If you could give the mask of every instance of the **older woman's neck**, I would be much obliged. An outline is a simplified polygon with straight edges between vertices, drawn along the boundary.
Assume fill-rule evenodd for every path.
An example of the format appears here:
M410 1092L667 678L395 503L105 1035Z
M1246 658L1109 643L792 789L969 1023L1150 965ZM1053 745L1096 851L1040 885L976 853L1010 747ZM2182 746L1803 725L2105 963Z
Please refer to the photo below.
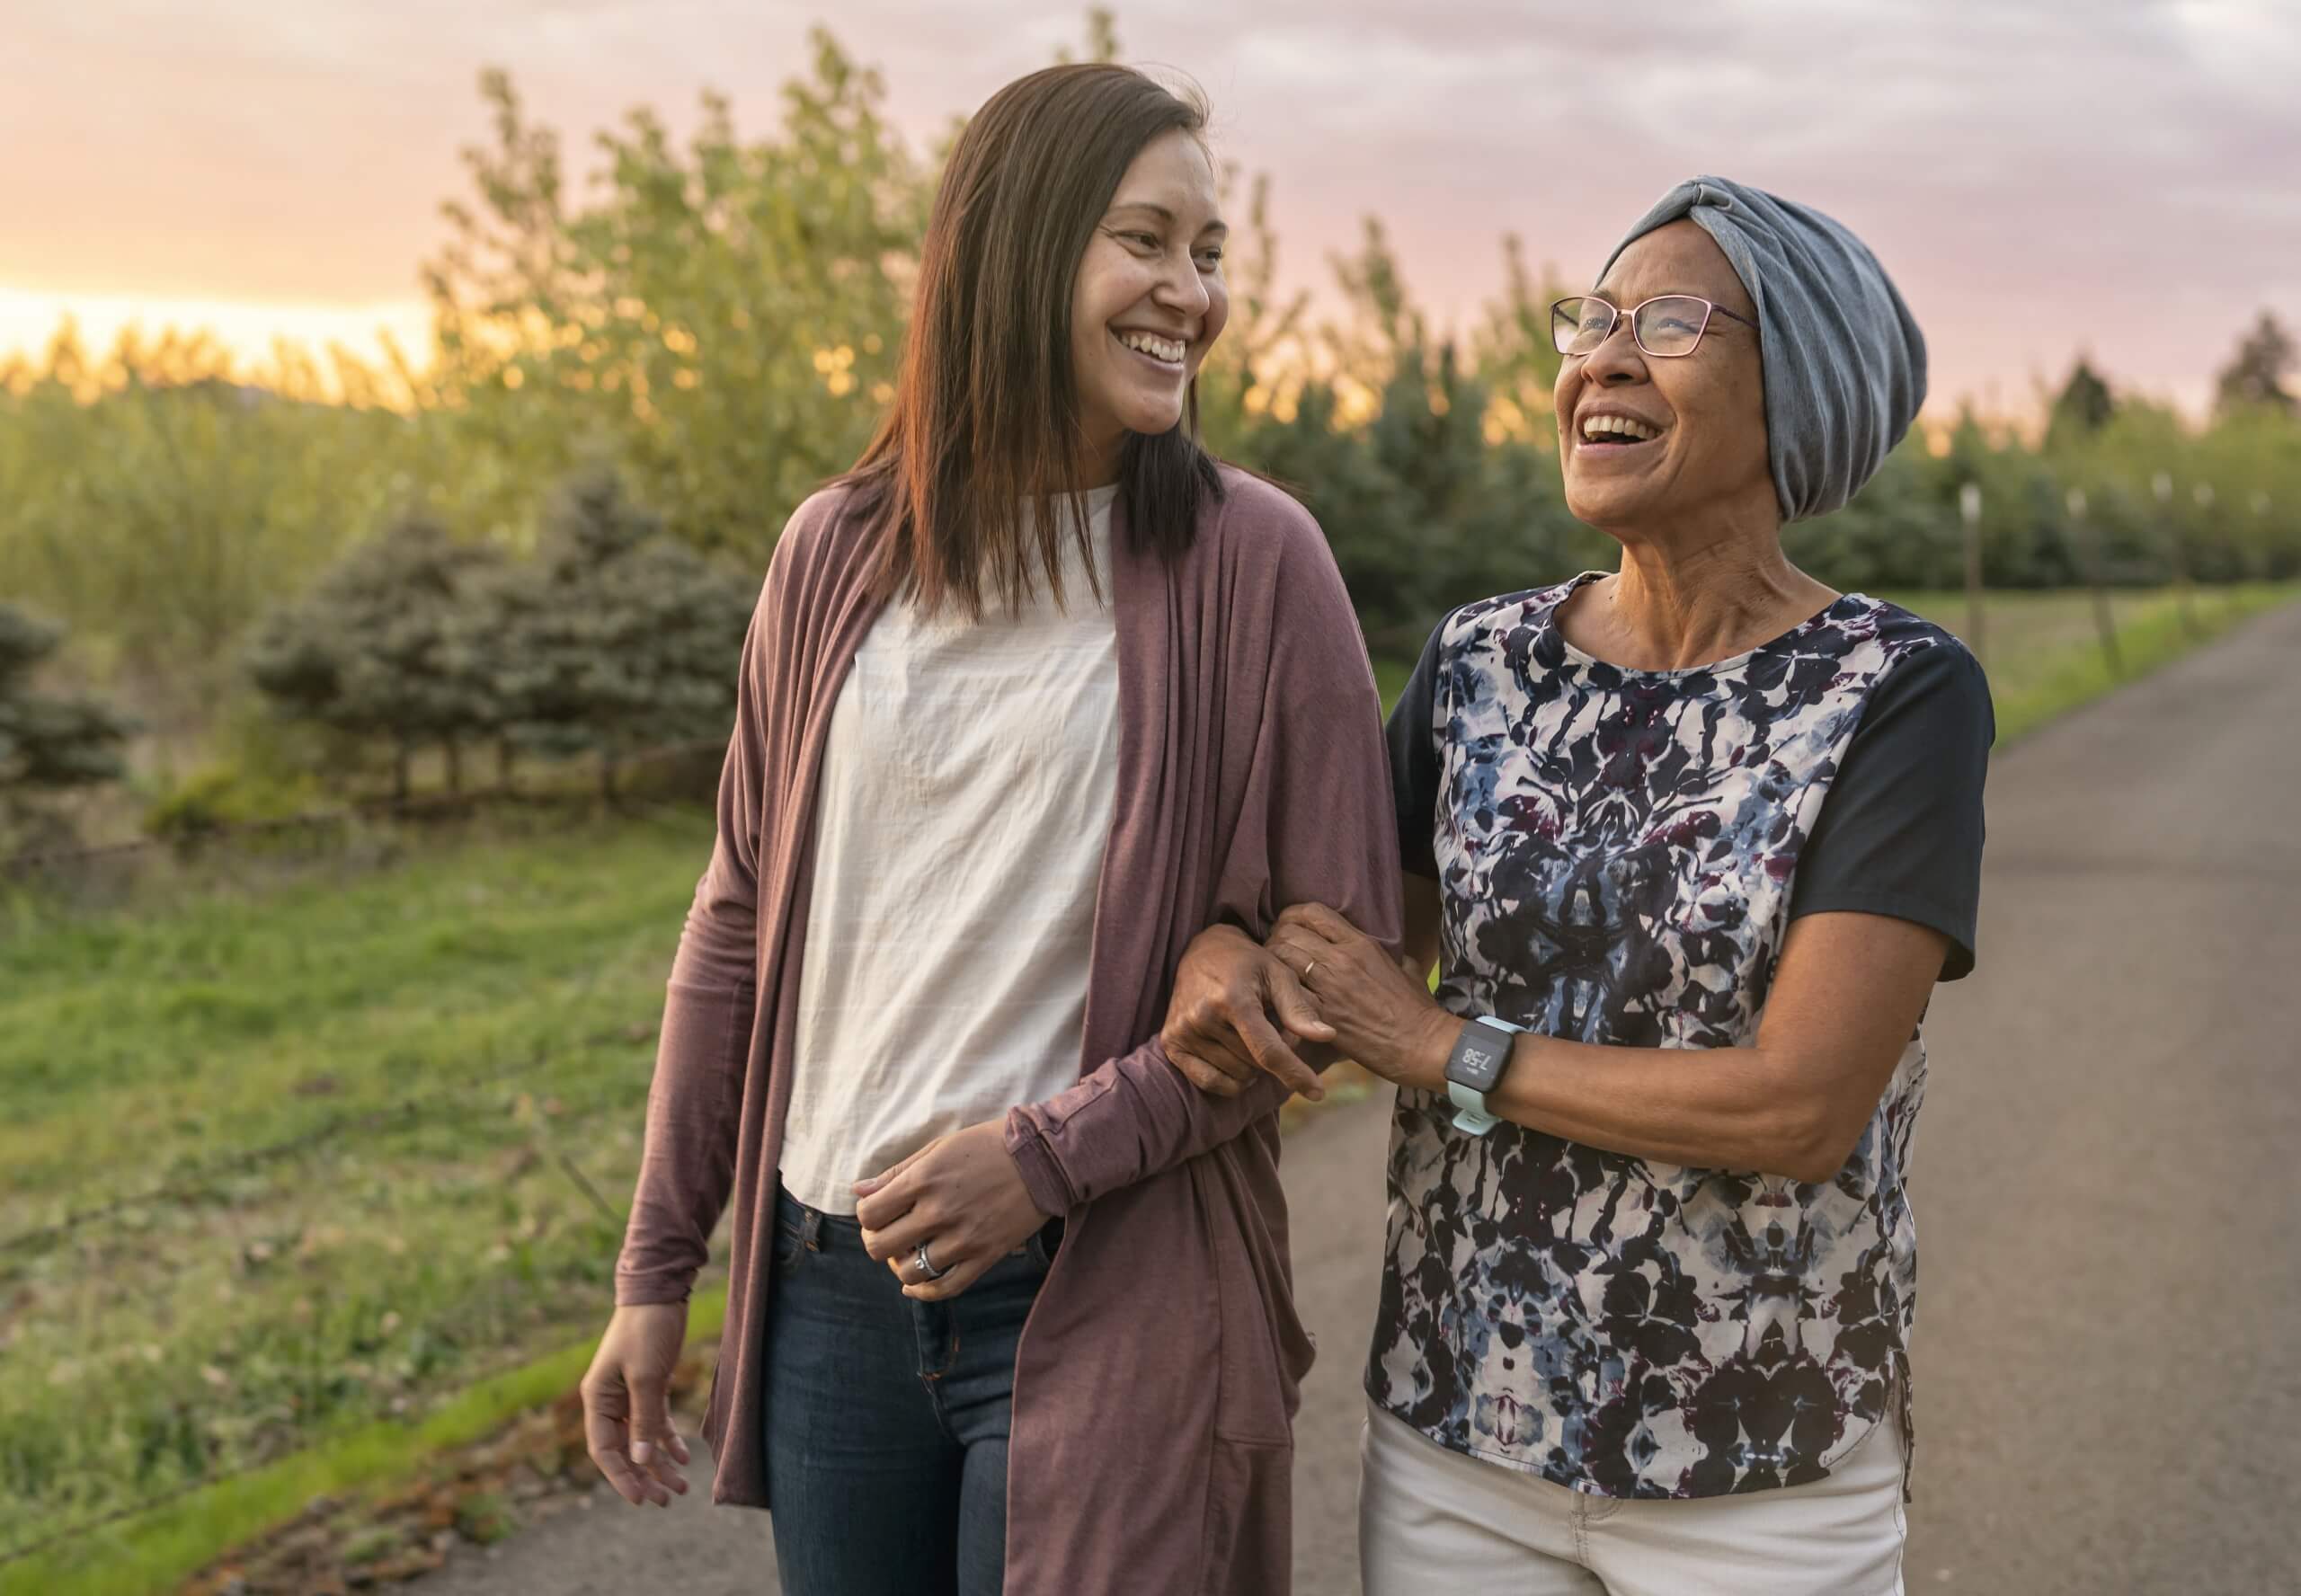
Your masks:
M1605 595L1614 634L1621 664L1640 669L1683 669L1732 656L1770 640L1826 607L1835 592L1792 566L1772 531L1763 537L1727 534L1687 545L1626 541L1621 567Z

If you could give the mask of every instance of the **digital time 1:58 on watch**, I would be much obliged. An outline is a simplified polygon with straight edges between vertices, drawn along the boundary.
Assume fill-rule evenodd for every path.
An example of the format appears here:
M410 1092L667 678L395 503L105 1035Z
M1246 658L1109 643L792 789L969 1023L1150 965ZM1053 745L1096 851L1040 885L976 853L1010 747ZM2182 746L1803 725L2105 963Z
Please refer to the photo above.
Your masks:
M1499 1081L1512 1057L1513 1038L1525 1028L1492 1017L1470 1017L1464 1024L1445 1068L1449 1098L1459 1110L1453 1122L1456 1128L1473 1135L1483 1135L1498 1122L1488 1110L1487 1095Z

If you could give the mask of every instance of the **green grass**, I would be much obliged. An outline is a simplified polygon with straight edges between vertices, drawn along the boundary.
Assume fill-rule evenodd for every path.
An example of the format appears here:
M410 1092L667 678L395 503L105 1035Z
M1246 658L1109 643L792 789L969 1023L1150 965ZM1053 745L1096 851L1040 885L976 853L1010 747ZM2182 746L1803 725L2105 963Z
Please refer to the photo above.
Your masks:
M419 1423L371 1423L138 1517L131 1532L92 1537L0 1568L0 1596L140 1596L170 1589L232 1547L243 1545L296 1517L315 1496L382 1495L422 1475L427 1463L441 1452L484 1439L513 1417L547 1404L577 1385L597 1345L593 1336L466 1388ZM724 1287L697 1294L689 1307L689 1339L715 1336L724 1320L725 1296Z
M0 911L0 1552L225 1471L250 1471L0 1570L0 1595L100 1596L158 1590L299 1512L314 1495L389 1489L441 1448L474 1439L574 1383L604 1315L617 1230L561 1166L563 1155L617 1206L630 1191L667 962L709 838L709 816L697 812L573 828L508 817L454 841L427 838L390 869L325 872L283 884L226 883L139 910L75 915L19 900ZM2110 687L2084 594L1994 595L1982 640L2004 740ZM2129 677L2190 645L2171 594L2141 592L2114 600ZM2210 631L2295 595L2291 586L2201 592L2197 614ZM1895 594L1895 599L1959 630L1961 594ZM123 1196L168 1193L27 1243L26 1238ZM1403 687L1407 662L1376 665L1386 703ZM698 1296L694 1333L715 1328L720 1299Z
M1376 660L1373 663L1374 673L1381 698L1386 712L1402 693L1413 669L1413 661Z
M2110 607L2122 658L2123 676L2112 675L2100 643L2092 599L2083 591L1992 594L1986 598L1979 650L1995 707L2000 748L2128 680L2138 678L2251 616L2301 595L2296 584L2259 583L2198 590L2191 608L2199 635L2193 637L2184 625L2177 595L2171 589L2113 592ZM1966 598L1959 592L1880 593L1963 637L1968 629Z
M0 945L0 1557L62 1527L324 1441L356 1462L444 1398L603 1323L619 1225L586 1197L562 1158L619 1207L632 1186L664 976L711 829L701 812L534 833L499 829L420 852L399 868L255 893L226 889L159 913L76 916L18 902ZM168 1193L51 1235L43 1232L125 1195ZM246 1482L203 1522L236 1525Z

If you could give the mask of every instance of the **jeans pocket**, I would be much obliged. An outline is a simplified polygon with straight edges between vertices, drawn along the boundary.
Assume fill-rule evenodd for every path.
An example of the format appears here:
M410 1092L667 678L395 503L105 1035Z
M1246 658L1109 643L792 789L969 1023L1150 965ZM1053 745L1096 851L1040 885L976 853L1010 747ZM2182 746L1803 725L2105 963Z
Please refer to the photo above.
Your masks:
M797 1223L778 1217L776 1221L772 1262L777 1272L787 1269L804 1256L805 1250L804 1230Z
M1063 1223L1059 1218L1048 1221L1029 1237L1023 1250L1042 1276L1051 1269L1054 1255L1060 1248Z

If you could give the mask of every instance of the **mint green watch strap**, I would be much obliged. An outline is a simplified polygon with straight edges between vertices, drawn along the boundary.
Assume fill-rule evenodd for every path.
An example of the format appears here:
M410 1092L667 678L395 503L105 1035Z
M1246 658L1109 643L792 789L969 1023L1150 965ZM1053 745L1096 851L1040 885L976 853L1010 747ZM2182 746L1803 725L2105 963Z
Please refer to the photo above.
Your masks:
M1447 1084L1448 1096L1458 1111L1453 1122L1455 1128L1471 1135L1483 1135L1500 1121L1488 1110L1487 1095L1450 1079ZM1515 1033L1524 1033L1525 1028L1493 1016L1476 1016L1479 1022L1496 1029Z
M1455 1128L1472 1135L1482 1135L1497 1122L1497 1118L1486 1111L1486 1095L1460 1083L1449 1081L1448 1095L1458 1110L1453 1120Z

